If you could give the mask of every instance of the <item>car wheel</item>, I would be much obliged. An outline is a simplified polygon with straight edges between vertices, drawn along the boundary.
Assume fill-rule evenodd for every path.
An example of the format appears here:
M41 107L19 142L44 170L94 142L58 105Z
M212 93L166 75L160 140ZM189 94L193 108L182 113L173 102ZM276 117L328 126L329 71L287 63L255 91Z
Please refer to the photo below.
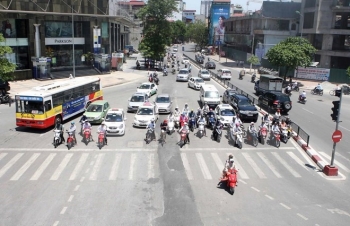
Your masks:
M291 105L288 101L287 103L284 103L284 106L286 110L290 110L291 109Z

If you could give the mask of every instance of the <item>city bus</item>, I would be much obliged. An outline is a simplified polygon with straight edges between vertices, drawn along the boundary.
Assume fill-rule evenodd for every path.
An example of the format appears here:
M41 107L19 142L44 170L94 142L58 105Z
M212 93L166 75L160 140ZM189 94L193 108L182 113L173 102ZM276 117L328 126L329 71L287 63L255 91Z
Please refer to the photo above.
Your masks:
M83 77L85 78L75 78L46 85L34 87L31 90L25 91L15 96L16 114L16 125L20 127L29 127L33 128L44 129L52 126L59 122L61 123L65 120L84 112L90 103L96 100L103 100L103 93L101 87L101 83L99 78Z

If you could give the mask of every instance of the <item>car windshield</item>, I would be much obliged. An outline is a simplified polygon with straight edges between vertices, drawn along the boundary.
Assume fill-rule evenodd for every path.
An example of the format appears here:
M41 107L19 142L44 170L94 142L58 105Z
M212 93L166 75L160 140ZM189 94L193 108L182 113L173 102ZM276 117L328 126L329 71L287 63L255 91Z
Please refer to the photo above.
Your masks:
M286 95L278 95L277 97L277 101L278 100L282 102L290 101L290 98Z
M209 72L207 71L201 71L201 74L209 74Z
M237 93L234 91L229 91L229 95L232 96Z
M188 71L186 70L181 70L180 69L179 74L188 74Z
M44 112L44 105L42 101L30 101L22 100L18 99L16 102L16 112L21 113L39 114L43 114Z
M153 109L149 108L139 108L137 115L153 115Z
M107 122L122 122L123 120L123 118L121 114L117 114L113 113L114 114L107 114L105 120Z
M150 89L150 85L148 84L143 84L138 88L141 89Z
M222 72L226 74L231 74L231 72L229 71L223 70Z
M183 58L183 60L188 60L188 58Z
M102 112L102 105L99 105L91 104L87 109L86 111L89 112Z
M204 83L203 79L197 78L199 79L195 79L195 82L200 83Z
M221 111L221 116L234 116L235 114L233 110L231 109L225 109Z
M158 97L157 96L156 103L169 103L170 101L169 97Z
M243 99L239 100L239 105L251 105L251 101L248 99Z
M219 93L215 91L206 91L205 94L205 98L219 98Z
M133 96L130 101L133 102L144 102L144 96Z

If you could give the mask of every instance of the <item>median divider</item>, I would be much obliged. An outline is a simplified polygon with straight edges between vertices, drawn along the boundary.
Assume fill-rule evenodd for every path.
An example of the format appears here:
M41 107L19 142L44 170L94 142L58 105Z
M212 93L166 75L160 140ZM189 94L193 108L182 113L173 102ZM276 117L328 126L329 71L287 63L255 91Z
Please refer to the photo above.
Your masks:
M291 123L292 131L292 136L293 138L298 144L309 156L322 170L323 171L326 164L319 156L317 152L311 147L309 146L310 136L307 132L294 122ZM210 70L208 70L210 74L212 79L213 79L222 86L227 89L234 89L239 93L248 97L252 102L252 103L256 105L262 115L264 115L268 114L268 112L264 110L259 106L257 98L245 92L241 89L237 87L227 80L224 80L219 77L216 73ZM190 60L192 64L201 69L205 69L204 65L199 64L194 60L186 54L182 54ZM271 118L272 120L272 116L270 116Z

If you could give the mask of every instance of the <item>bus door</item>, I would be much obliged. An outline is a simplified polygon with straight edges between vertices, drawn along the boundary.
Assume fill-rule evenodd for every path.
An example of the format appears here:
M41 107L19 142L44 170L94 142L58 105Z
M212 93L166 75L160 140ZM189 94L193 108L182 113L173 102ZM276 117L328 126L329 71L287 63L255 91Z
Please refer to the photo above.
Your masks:
M44 106L45 118L47 119L54 116L54 113L52 107L52 96L48 97L45 97L44 100Z

